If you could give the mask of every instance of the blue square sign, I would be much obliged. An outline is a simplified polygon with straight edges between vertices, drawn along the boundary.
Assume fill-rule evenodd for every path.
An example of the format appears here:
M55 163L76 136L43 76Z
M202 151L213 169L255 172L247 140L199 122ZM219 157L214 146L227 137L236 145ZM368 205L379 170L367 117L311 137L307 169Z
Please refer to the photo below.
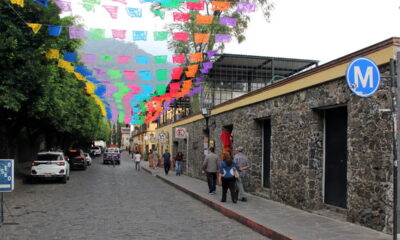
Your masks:
M8 159L0 159L0 192L9 192L14 190L14 160Z

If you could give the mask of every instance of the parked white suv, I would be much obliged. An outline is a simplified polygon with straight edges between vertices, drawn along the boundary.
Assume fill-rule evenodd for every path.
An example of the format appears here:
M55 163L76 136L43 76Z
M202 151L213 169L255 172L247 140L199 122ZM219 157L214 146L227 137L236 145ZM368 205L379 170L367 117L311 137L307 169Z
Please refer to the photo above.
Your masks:
M54 178L61 179L62 183L66 183L69 178L70 174L70 167L69 163L65 158L63 152L39 152L36 159L32 162L31 173L33 183L37 179L50 179Z

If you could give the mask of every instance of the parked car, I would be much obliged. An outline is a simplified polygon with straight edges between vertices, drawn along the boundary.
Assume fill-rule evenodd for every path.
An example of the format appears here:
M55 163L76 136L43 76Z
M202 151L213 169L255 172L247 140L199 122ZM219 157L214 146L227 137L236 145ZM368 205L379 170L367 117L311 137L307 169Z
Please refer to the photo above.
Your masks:
M84 153L85 158L88 166L92 165L92 159L88 153Z
M119 148L107 148L104 154L103 155L103 164L113 163L112 162L114 159L115 163L115 164L119 165L120 163L121 154Z
M33 182L37 179L55 179L53 178L60 179L65 185L70 176L70 165L64 156L63 152L52 152L38 152L36 159L32 161L31 174L31 178Z
M73 149L69 150L64 154L68 157L71 169L81 169L86 170L87 166L87 164L86 159L82 150L80 149Z
M102 154L102 150L100 146L93 146L95 147L91 147L90 152L91 155L94 156L98 156Z

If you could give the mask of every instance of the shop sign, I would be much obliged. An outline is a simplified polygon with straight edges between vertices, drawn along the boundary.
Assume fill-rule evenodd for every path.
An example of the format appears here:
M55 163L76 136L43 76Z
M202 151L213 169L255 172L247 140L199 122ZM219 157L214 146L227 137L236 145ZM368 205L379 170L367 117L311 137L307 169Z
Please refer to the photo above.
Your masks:
M360 97L368 97L372 95L376 92L379 87L380 83L380 74L378 66L371 60L365 57L361 57L352 61L349 65L347 69L346 76L347 83L351 91L355 94Z

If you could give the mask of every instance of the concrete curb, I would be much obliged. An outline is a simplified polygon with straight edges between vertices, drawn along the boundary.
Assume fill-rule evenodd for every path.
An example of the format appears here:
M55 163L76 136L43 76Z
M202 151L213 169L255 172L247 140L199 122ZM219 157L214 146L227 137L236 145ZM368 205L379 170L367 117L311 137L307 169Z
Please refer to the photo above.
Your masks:
M218 211L224 215L233 219L247 226L265 236L274 240L293 240L293 239L272 229L271 229L256 222L227 208L204 197L181 186L150 170L143 166L142 169L149 173L154 175L158 178L162 180L172 186L180 190L194 198L202 202L208 206Z

